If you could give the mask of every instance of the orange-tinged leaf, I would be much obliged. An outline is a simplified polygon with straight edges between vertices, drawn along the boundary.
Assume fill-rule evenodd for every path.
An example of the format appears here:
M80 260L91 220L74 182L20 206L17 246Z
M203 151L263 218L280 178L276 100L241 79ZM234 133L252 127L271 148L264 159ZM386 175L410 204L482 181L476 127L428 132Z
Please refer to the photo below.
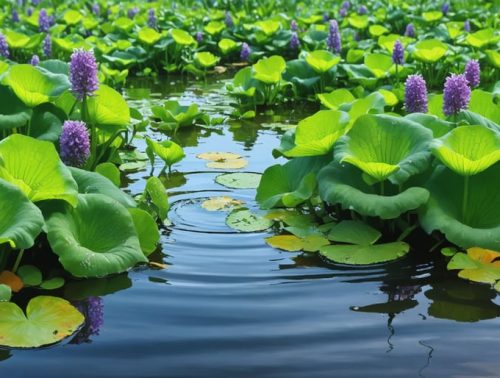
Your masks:
M276 248L292 252L295 251L299 251L303 249L304 245L303 240L294 235L276 235L278 236L273 236L265 239L267 243L274 248Z
M496 259L500 258L500 253L495 251L490 250L477 247L475 247L467 249L467 253L472 259L482 263L490 263L494 261Z
M21 279L15 274L9 271L2 271L0 274L0 284L4 284L10 287L12 291L16 293L20 291L24 286L24 285Z

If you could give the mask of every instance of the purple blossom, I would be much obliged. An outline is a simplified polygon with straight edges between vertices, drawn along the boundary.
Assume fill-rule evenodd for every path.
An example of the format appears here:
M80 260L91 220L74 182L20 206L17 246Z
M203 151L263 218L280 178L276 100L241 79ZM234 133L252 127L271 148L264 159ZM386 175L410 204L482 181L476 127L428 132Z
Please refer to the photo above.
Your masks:
M59 141L60 147L60 156L63 162L67 165L77 167L82 167L90 156L90 142L89 133L85 123L81 121L73 121L69 120L64 122Z
M347 10L349 9L351 4L350 3L348 0L345 0L342 4L342 8L346 9Z
M39 31L42 32L48 32L50 27L50 21L46 10L45 9L41 9L39 13L38 24L39 22Z
M13 9L12 12L12 20L14 23L18 23L20 20L18 12L16 9Z
M240 57L241 61L247 61L250 56L251 52L251 50L249 46L246 42L243 42L240 54Z
M469 20L465 20L467 21L464 21L464 31L469 32L471 31L470 21Z
M404 49L403 44L399 41L401 40L397 40L394 45L393 51L392 58L393 63L397 65L403 65L404 63Z
M368 11L367 7L365 5L361 5L358 9L358 14L361 15L365 15Z
M9 48L7 41L4 35L0 31L0 56L4 57L5 58L9 58L10 55Z
M323 22L328 22L330 20L330 16L329 16L328 12L324 12L323 17Z
M85 96L92 96L99 87L99 84L97 74L97 65L93 51L86 51L82 49L75 50L71 56L70 69L70 74L71 90L78 100L82 100Z
M443 113L447 116L454 115L458 113L463 109L467 108L470 100L471 90L466 79L465 75L451 74L448 78L447 76L444 86L443 101Z
M30 61L30 64L33 66L38 66L40 62L40 60L38 56L38 55L34 54L36 55L33 55Z
M234 21L232 17L230 12L228 11L226 11L225 16L225 23L228 28L230 28L234 26Z
M100 329L104 323L104 307L102 298L98 297L88 297L87 299L74 303L75 307L85 316L85 325L74 338L70 343L77 344L81 344L85 342L90 342L90 336L99 335Z
M96 16L99 16L100 14L100 7L98 3L93 3L91 7L91 9L92 13Z
M290 43L290 48L293 50L297 50L300 46L300 41L297 32L293 31L291 36Z
M32 7L28 7L26 11L27 16L30 17L31 17L33 13L33 9Z
M427 89L425 81L421 75L418 74L414 75L409 75L405 83L405 108L407 113L414 113L418 112L423 113L427 113L428 109Z
M155 29L156 29L157 23L157 19L155 14L155 10L152 8L151 7L148 11L148 18L147 23L150 28Z
M470 60L466 65L464 72L465 77L470 87L473 88L478 87L480 82L480 65L478 61L476 60Z
M199 44L200 43L203 41L203 33L200 31L199 30L196 34L196 40Z
M128 9L128 10L127 14L129 19L133 19L139 12L139 9L136 7L135 7Z
M296 32L298 29L298 25L296 21L297 20L292 20L290 24L290 29L292 32Z
M446 2L444 3L443 4L441 8L442 13L446 16L449 10L450 6L450 4Z
M52 53L52 43L50 34L46 34L45 38L44 38L42 46L43 54L46 57L50 57Z
M40 1L41 0L32 0L32 5L36 6L39 5Z
M339 29L338 24L336 20L331 20L330 23L329 30L329 34L327 40L327 45L328 49L337 52L335 53L340 53L342 48L342 46Z
M407 24L404 35L408 37L413 38L415 37L415 31L413 23L408 23L410 24Z
M347 14L348 10L345 8L341 8L339 12L340 17L344 18L345 16L346 18Z

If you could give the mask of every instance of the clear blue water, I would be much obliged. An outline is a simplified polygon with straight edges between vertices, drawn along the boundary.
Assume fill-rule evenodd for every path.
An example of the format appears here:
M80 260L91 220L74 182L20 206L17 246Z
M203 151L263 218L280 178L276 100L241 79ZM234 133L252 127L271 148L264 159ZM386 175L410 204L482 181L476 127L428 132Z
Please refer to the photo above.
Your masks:
M165 270L141 268L120 276L73 285L65 289L64 296L76 302L90 295L102 305L103 323L95 329L84 329L79 335L53 347L36 350L0 351L0 373L6 377L317 377L500 377L500 299L490 288L461 281L452 273L445 272L445 262L437 254L415 248L409 257L392 263L358 268L327 264L316 256L278 251L266 245L264 239L269 233L238 233L225 226L225 212L206 212L199 204L211 196L229 195L256 209L253 190L230 190L215 183L214 178L220 171L209 170L195 154L212 151L236 152L250 161L244 171L259 172L274 163L270 151L279 144L279 132L258 126L262 122L295 122L311 110L296 109L272 116L260 116L256 121L180 133L176 139L184 144L187 157L176 167L176 187L170 188L172 226L161 235L162 254L155 257L169 265ZM230 110L220 82L198 87L176 83L150 84L137 81L135 87L150 87L151 99L137 100L138 89L127 91L132 106L140 107L154 101L177 96L184 102L197 101L207 112L223 114ZM141 191L149 171L145 170L128 176L128 188L133 194ZM142 141L138 140L139 149L143 149Z

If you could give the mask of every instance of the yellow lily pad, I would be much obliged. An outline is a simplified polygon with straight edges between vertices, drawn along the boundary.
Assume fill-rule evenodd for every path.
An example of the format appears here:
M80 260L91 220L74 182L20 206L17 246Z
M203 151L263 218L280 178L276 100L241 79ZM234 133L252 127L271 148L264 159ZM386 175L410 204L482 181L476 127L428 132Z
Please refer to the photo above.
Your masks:
M450 270L461 269L458 275L462 278L477 282L493 284L497 287L500 280L500 253L495 251L476 247L467 249L467 254L461 253L455 254L448 264L447 268Z
M245 202L240 200L236 200L228 196L222 196L218 197L213 197L203 202L202 205L203 208L209 211L219 211L230 210L234 208L234 207L238 207L244 204Z

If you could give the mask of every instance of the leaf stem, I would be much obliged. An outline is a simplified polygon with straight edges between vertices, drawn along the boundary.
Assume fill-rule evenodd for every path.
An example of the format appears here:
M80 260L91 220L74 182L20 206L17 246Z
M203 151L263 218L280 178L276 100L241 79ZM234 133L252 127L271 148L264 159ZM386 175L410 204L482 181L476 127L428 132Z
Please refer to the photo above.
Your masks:
M13 269L12 267L12 271L14 274L17 270L19 266L21 261L24 254L24 249L21 249L19 252L19 253L14 264Z
M468 205L469 189L469 176L465 176L464 179L464 189L462 205L462 219L465 224L466 218L466 214Z

